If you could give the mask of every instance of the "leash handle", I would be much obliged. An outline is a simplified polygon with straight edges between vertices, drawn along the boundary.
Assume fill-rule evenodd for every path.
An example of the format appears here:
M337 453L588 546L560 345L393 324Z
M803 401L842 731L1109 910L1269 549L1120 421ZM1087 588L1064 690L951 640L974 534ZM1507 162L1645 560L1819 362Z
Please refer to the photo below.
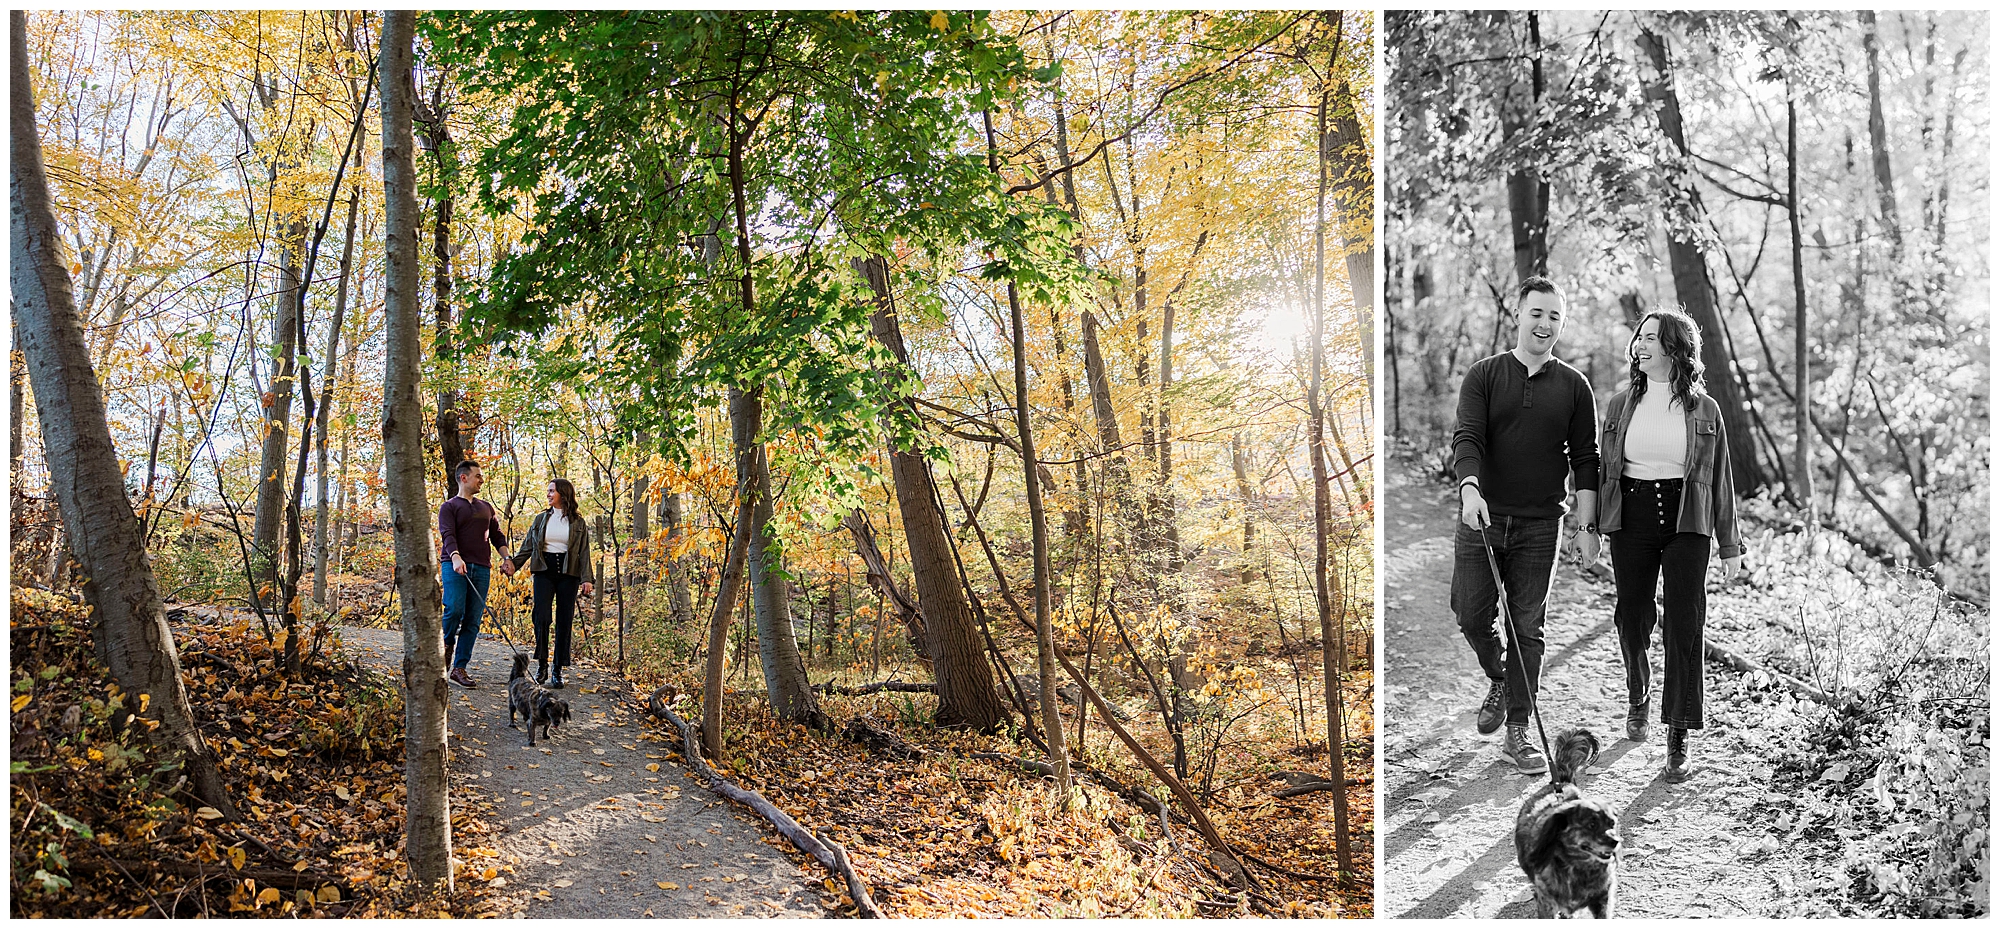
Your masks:
M1549 766L1548 771L1553 784L1555 778L1553 760L1544 725L1539 710L1537 693L1539 680L1530 681L1526 658L1520 648L1520 635L1508 603L1508 592L1497 563L1497 559L1483 529L1479 535L1496 587L1496 602L1508 635L1510 652L1520 665L1539 739Z

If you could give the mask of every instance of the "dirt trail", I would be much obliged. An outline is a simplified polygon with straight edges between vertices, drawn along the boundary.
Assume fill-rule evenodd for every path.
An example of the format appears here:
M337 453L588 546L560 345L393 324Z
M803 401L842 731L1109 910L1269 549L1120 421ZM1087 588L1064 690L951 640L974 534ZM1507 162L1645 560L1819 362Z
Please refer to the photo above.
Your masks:
M1533 917L1530 889L1516 864L1511 831L1520 802L1543 777L1521 775L1499 756L1500 734L1478 735L1474 717L1486 683L1448 608L1455 506L1451 488L1416 473L1409 459L1397 459L1386 468L1384 640L1384 860L1377 873L1382 915L1407 917ZM1756 712L1735 701L1738 674L1712 661L1707 668L1708 726L1690 740L1699 771L1683 785L1664 782L1664 729L1643 745L1623 740L1625 699L1610 580L1585 576L1567 562L1557 570L1545 626L1547 646L1540 703L1548 732L1579 725L1598 734L1604 749L1585 786L1619 814L1623 838L1618 916L1786 915L1788 893L1807 864L1768 830L1772 762L1758 751L1766 741L1756 729ZM1728 596L1711 592L1711 615L1728 608ZM1655 681L1660 679L1658 644L1653 648Z
M533 918L696 917L816 917L822 915L808 876L765 840L770 831L708 792L681 767L668 761L664 744L645 728L626 682L588 667L573 668L563 692L572 707L573 721L530 749L524 729L509 729L505 687L511 660L510 648L493 635L481 634L468 669L480 686L472 690L450 685L451 773L455 806L485 800L502 830L496 859L472 858L474 870L499 867L498 893L513 895ZM402 632L349 627L341 633L351 652L379 669L400 676Z

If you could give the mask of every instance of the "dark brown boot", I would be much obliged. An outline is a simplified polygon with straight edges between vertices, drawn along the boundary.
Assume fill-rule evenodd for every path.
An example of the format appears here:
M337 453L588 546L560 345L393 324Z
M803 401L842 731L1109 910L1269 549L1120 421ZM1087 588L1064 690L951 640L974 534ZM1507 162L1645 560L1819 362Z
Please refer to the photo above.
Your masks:
M1687 744L1688 730L1680 727L1670 727L1667 744L1668 753L1665 772L1666 780L1670 783L1679 783L1684 781L1693 773Z

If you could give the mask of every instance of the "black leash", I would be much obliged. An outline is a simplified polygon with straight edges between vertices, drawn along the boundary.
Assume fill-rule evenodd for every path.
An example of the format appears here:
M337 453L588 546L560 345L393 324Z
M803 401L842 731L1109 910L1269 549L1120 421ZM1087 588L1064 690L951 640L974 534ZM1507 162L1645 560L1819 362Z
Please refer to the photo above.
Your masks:
M486 598L471 581L469 573L458 575L463 579L468 590L478 601L478 615L486 615ZM512 642L506 631L505 623L496 622L495 625L504 640L516 656L526 654ZM446 655L448 663L452 656ZM508 616L511 621L511 607ZM496 621L500 617L495 616Z
M1529 680L1529 671L1526 659L1519 646L1520 636L1508 604L1508 594L1492 548L1485 535L1485 530L1481 528L1480 533L1483 548L1496 586L1498 607L1509 638L1508 646L1509 652L1520 665L1531 707L1531 711L1542 746L1552 783L1555 779L1553 760L1545 729L1539 711L1537 695L1538 672L1535 680Z

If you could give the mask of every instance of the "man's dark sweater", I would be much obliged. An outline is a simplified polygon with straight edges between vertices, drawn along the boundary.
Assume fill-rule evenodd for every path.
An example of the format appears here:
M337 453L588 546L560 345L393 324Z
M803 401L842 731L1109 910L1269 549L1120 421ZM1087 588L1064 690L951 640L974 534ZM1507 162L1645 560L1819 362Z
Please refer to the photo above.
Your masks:
M507 537L500 527L493 507L484 501L454 495L441 506L438 515L438 526L442 542L442 555L447 568L454 553L460 554L468 565L491 567L491 550L495 548L506 551Z
M1596 412L1591 387L1580 371L1552 357L1530 378L1526 366L1510 351L1476 361L1462 383L1452 447L1456 478L1477 477L1490 514L1550 518L1565 515L1565 475L1573 475L1577 489L1597 491L1600 475Z

